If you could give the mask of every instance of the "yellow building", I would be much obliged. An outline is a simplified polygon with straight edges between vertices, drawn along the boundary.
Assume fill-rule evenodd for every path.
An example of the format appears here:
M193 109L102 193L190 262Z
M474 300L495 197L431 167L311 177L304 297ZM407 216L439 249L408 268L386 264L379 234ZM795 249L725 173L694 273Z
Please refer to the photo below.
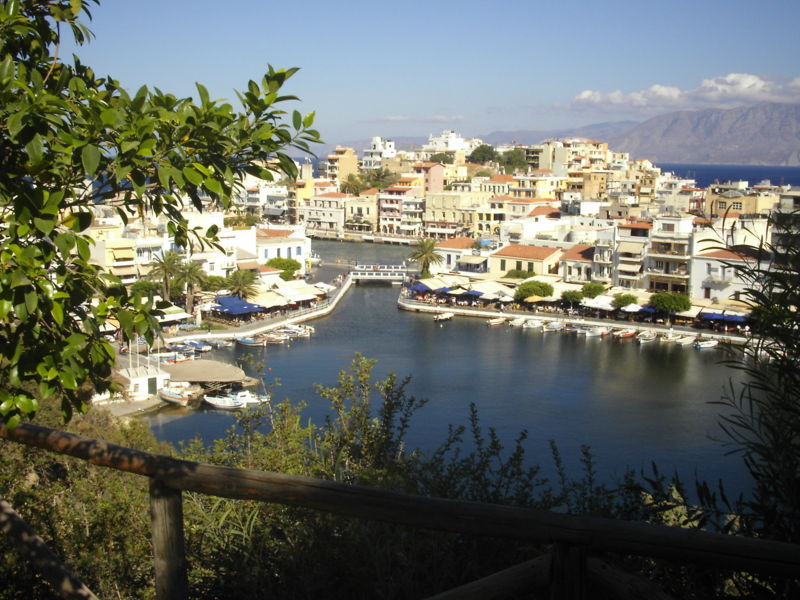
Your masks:
M320 168L328 179L334 180L340 182L346 181L349 175L357 175L359 171L358 158L354 149L345 147L337 147L330 155L328 155L326 161L320 164Z
M563 251L558 248L512 244L495 252L489 256L489 274L500 276L511 270L525 271L535 275L541 275L557 273L559 259Z
M779 206L779 197L776 193L758 191L754 189L744 191L730 190L719 193L715 193L710 191L706 194L704 206L704 214L709 215L722 216L733 213L751 215L768 215L771 211Z

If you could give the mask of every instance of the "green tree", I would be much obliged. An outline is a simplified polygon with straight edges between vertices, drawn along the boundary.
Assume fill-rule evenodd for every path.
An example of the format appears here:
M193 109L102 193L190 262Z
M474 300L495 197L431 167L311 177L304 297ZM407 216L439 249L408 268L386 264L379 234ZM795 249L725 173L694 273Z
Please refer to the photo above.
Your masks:
M615 294L611 302L612 306L619 309L630 304L634 304L638 302L638 299L635 295L627 293L619 293Z
M579 303L583 300L584 294L579 290L564 290L561 295L561 300L570 304L570 308L573 308L575 304Z
M520 269L514 269L507 271L504 275L505 278L520 279L524 279L530 277L531 273L528 271Z
M383 189L392 185L398 181L399 177L398 175L384 168L380 168L376 169L365 170L360 176L363 183L363 189L375 188L379 189Z
M499 162L504 169L505 173L512 174L518 171L527 172L529 166L527 162L524 150L518 148L505 152L499 156Z
M135 282L130 285L130 292L132 296L137 294L142 296L151 297L158 295L162 292L161 285L157 282L144 279Z
M171 285L173 280L179 273L183 263L183 259L179 253L173 250L169 250L158 256L153 259L150 264L150 270L147 275L149 279L161 282L162 296L165 301L169 301L171 297Z
M552 296L554 292L554 289L552 285L546 282L536 281L529 281L521 284L516 290L514 296L514 301L521 302L531 296L539 296L543 298Z
M602 283L592 282L588 282L582 285L582 292L585 297L590 298L594 298L601 294L605 291L605 287Z
M444 164L453 164L454 160L453 156L450 154L442 152L432 154L429 159L429 161L432 162Z
M488 162L492 162L496 161L498 157L497 153L493 147L486 144L484 144L477 147L467 158L468 162L473 163L478 163L482 164Z
M288 281L294 279L296 272L301 269L302 265L297 260L289 258L274 258L267 261L266 265L270 267L280 269L282 270L281 277L283 280Z
M665 292L661 292L652 294L648 302L649 306L660 312L667 314L670 321L675 313L689 310L692 306L691 301L689 296L685 294L681 294Z
M228 284L228 279L224 277L216 275L208 275L205 279L201 285L201 289L207 291L217 291L222 290L227 288Z
M444 259L441 254L437 253L436 248L436 240L429 238L421 238L412 252L409 256L409 260L419 263L420 267L421 277L423 278L430 275L430 266L441 264Z
M197 102L143 86L130 94L124 85L109 77L98 77L89 66L58 54L62 33L71 34L80 45L91 35L79 18L90 7L90 0L5 2L0 9L0 195L2 270L0 274L0 418L12 427L36 412L40 401L60 401L65 419L85 406L78 392L85 382L101 393L109 389L115 353L101 332L108 319L118 320L126 338L141 334L152 344L158 328L151 304L129 294L119 281L90 264L92 207L99 204L114 207L124 223L145 213L165 217L176 246L187 248L190 237L202 238L202 232L191 232L181 210L187 202L202 210L202 195L228 207L238 181L245 173L271 180L275 176L261 165L275 158L282 172L296 177L296 166L284 151L294 148L306 151L319 135L311 128L314 116L293 112L285 123L281 106L294 97L281 94L281 89L297 69L275 70L270 67L259 83L251 80L238 98L242 109L237 112L230 103L212 100L204 86L197 84ZM213 227L204 233L213 238L217 231ZM103 185L86 185L87 179Z
M237 295L244 299L255 295L258 289L256 282L256 273L248 270L238 270L231 273L227 280L227 287L232 295Z
M365 188L363 181L355 174L349 174L346 180L340 184L340 192L347 194L356 195L360 194Z
M199 262L190 259L181 264L180 268L175 278L176 284L184 288L186 298L185 303L185 311L190 314L193 314L194 302L194 297L196 288L201 287L207 276L202 266Z

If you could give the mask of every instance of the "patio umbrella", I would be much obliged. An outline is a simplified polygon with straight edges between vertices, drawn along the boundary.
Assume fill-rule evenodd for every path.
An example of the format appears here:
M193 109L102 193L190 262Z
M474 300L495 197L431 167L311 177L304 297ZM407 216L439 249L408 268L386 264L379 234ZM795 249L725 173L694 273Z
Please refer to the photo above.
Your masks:
M527 303L533 303L543 301L544 297L536 295L532 295L527 297L523 300Z
M622 311L631 313L640 311L642 307L636 303L632 303L625 306L621 309Z

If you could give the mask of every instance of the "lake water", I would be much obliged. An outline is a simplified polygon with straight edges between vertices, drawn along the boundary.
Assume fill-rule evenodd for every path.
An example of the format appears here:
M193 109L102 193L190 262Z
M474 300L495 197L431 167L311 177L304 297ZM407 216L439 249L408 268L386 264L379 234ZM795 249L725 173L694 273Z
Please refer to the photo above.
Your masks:
M347 367L356 352L377 360L376 375L381 378L389 372L413 377L408 390L430 401L416 416L408 439L411 445L431 449L445 438L448 424L467 424L469 403L477 404L483 426L495 427L501 439L510 444L522 428L530 432L526 445L529 461L541 464L552 473L548 440L556 440L569 466L577 465L581 444L591 445L604 479L622 474L626 467L647 468L653 460L667 473L677 470L685 480L692 480L695 473L711 482L721 478L733 490L745 489L748 480L739 458L724 456L725 449L708 437L718 432L718 409L708 401L718 400L727 381L737 373L719 363L726 357L721 350L700 351L671 344L646 344L503 327L487 327L483 319L457 318L441 326L433 322L431 316L397 310L398 287L365 285L352 287L333 315L314 321L315 336L293 341L291 346L270 346L265 349L232 348L215 352L210 358L241 364L250 375L260 374L246 363L251 359L264 362L267 382L280 379L273 396L308 403L307 416L320 423L327 412L327 404L315 395L315 384L335 385L338 371ZM208 442L218 437L234 423L231 414L203 410L166 409L148 418L152 429L158 438L178 443L198 435ZM408 247L314 241L314 248L326 261L401 262L409 253ZM316 275L329 280L342 270L323 266Z

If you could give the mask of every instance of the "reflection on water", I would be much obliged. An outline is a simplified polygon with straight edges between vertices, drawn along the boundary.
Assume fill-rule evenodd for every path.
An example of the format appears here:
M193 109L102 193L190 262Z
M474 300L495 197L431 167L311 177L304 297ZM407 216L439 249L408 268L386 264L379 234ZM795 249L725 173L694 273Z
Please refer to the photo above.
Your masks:
M457 318L441 326L428 315L397 310L398 287L361 285L351 290L333 316L315 321L315 336L264 349L229 348L218 351L211 357L240 364L249 375L262 375L268 383L280 380L273 397L308 403L307 416L321 423L328 407L314 393L314 384L335 385L338 371L347 367L356 352L378 360L375 372L380 379L390 372L414 375L408 391L430 400L417 416L409 436L409 444L430 449L444 439L448 424L466 424L470 402L477 404L483 426L492 426L509 445L523 427L531 433L526 445L531 461L549 464L549 439L556 440L568 462L575 465L581 444L591 444L603 474L620 474L626 466L646 469L654 459L665 473L677 469L688 480L695 472L712 481L722 477L735 489L744 488L746 476L738 458L723 456L723 449L708 436L717 431L717 407L707 403L719 399L724 384L737 373L718 363L725 355L719 350L703 351L656 342L648 344L504 327L487 327L482 319ZM169 411L151 418L151 425L158 438L176 441L199 435L208 441L221 436L233 422L233 415L200 411L185 415ZM402 261L409 248L388 247L393 256L375 256L375 262ZM343 257L362 246L330 242Z

